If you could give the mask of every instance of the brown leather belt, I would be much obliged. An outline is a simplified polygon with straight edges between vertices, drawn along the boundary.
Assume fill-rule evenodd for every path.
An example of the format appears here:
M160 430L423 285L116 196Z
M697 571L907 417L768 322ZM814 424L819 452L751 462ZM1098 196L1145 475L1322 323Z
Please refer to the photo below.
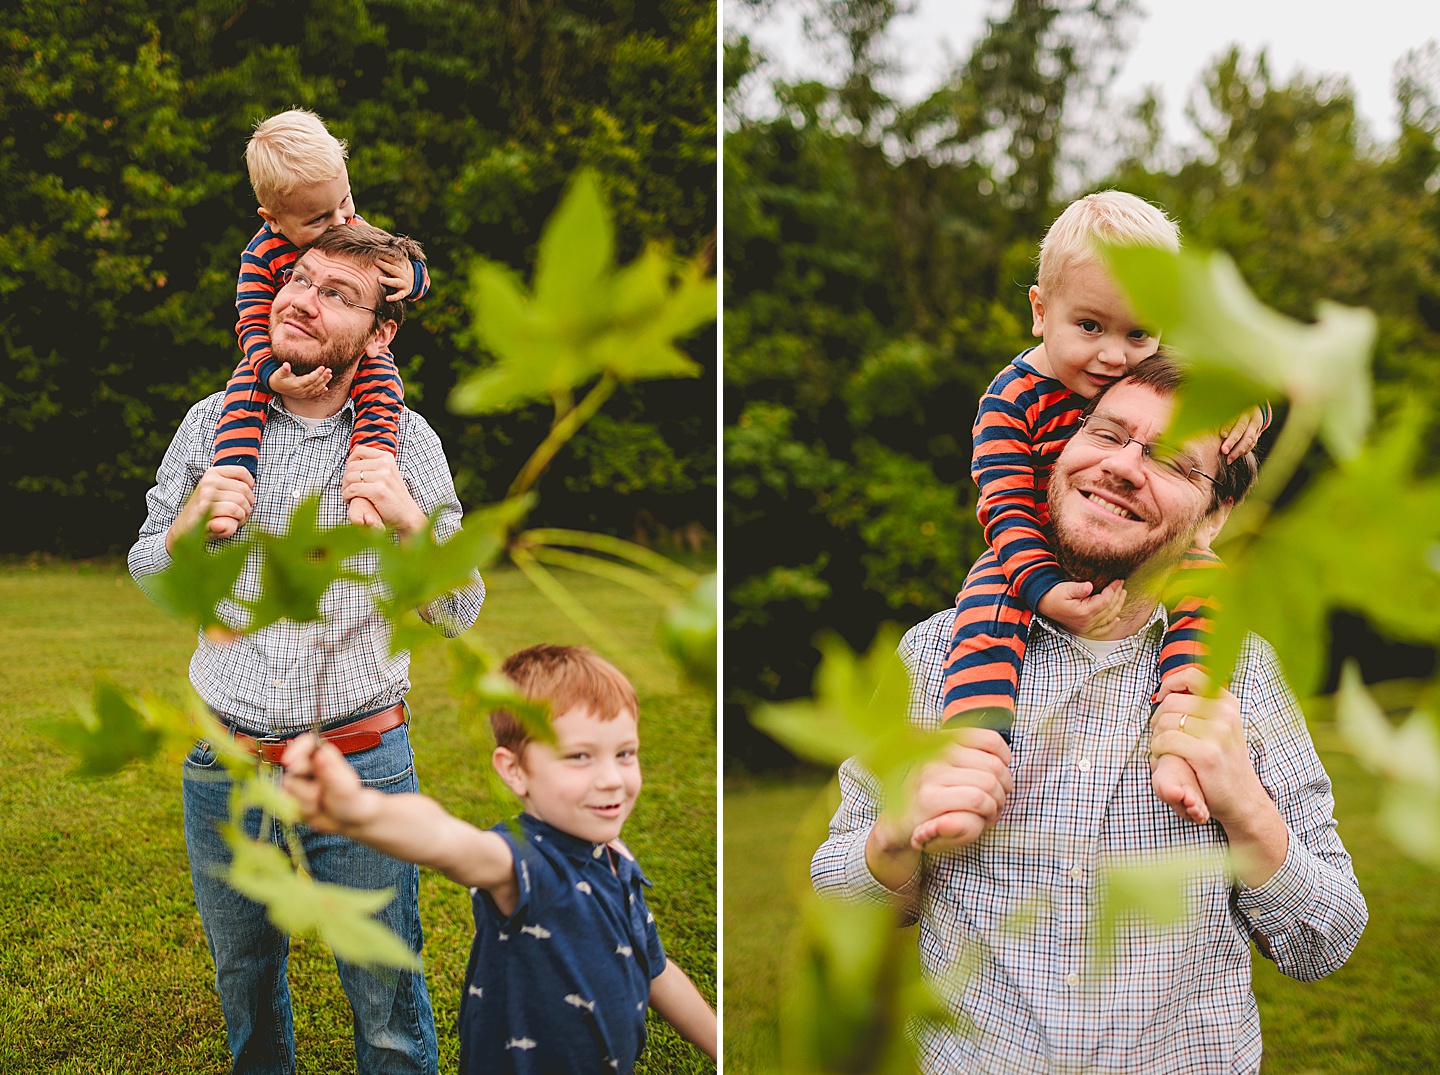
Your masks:
M320 731L321 738L335 746L341 753L347 755L380 746L382 734L404 724L407 711L402 700L387 709ZM235 731L233 737L235 743L268 764L279 764L288 744L303 731L287 737L270 736L257 738Z

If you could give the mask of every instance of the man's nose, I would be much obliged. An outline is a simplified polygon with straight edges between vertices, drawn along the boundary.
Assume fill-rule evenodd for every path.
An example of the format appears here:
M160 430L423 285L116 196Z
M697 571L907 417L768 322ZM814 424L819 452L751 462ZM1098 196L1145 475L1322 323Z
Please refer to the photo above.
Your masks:
M1120 448L1112 451L1104 458L1103 465L1109 472L1133 485L1138 485L1143 482L1146 472L1146 459L1142 442L1132 440Z

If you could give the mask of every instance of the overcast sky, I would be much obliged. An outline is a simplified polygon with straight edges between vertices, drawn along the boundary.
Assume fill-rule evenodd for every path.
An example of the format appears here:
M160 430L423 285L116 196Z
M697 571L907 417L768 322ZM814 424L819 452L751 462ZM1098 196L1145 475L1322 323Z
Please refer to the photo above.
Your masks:
M1359 113L1376 137L1388 142L1398 130L1392 85L1394 65L1406 52L1440 36L1440 0L1139 0L1140 14L1132 20L1128 31L1131 43L1111 95L1116 102L1135 100L1147 83L1160 86L1165 108L1164 131L1174 141L1189 141L1182 110L1203 69L1233 43L1251 53L1267 48L1272 80L1281 84L1300 69L1310 75L1345 74L1354 88ZM912 102L935 88L954 61L967 57L986 19L1009 6L1000 0L916 0L914 14L895 19L891 27L892 53L903 65L894 96ZM827 65L801 33L798 3L777 0L770 14L752 33L762 51L777 61L767 77L822 77ZM733 5L726 4L726 24L743 28L752 25Z

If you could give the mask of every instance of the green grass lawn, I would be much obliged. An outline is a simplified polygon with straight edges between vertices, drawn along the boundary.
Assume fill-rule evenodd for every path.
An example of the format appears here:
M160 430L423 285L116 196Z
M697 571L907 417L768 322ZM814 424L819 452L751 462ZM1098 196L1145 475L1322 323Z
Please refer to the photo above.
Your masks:
M8 769L0 793L0 1072L88 1075L227 1072L229 1061L211 963L192 898L182 833L179 765L158 760L97 781L75 781L66 775L73 760L33 730L37 722L67 713L101 673L132 689L180 694L194 634L153 607L117 563L0 565L0 746ZM716 978L715 860L716 854L715 713L711 696L682 685L654 645L655 606L615 586L569 575L566 579L614 633L603 651L633 679L640 697L645 786L625 834L655 887L649 897L668 952L714 1003ZM439 646L418 653L412 672L413 739L422 788L462 817L487 826L514 812L517 801L493 799L477 777L489 758L458 724L455 705L446 690L450 661ZM350 1017L326 947L303 937L293 945L291 964L299 1072L319 1075L354 1069ZM439 875L422 870L420 902L426 937L426 969L440 1037L441 1071L455 1071L459 1045L454 1029L460 985L473 933L468 894ZM476 628L499 653L540 641L583 642L577 631L514 572L488 574L489 596ZM651 1015L650 1041L638 1072L713 1071L710 1062Z
M1374 821L1377 785L1349 757L1326 752L1324 760L1336 784L1337 817L1370 910L1369 924L1356 952L1345 966L1321 982L1301 983L1284 977L1267 961L1256 955L1255 983L1265 1043L1264 1075L1359 1075L1440 1071L1440 875L1405 858L1379 833ZM727 781L725 790L724 1055L726 1075L772 1072L777 1069L775 1008L782 986L782 959L796 920L794 886L807 884L808 856L822 839L833 805L822 796L822 783L777 784Z

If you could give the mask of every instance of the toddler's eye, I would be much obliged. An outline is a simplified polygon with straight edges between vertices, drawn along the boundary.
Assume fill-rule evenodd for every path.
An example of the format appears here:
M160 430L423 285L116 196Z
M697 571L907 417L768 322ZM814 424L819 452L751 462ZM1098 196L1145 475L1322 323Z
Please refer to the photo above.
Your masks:
M1150 338L1151 334L1148 330L1136 328L1129 333L1129 337L1133 340L1139 341Z
M1092 333L1100 331L1101 326L1095 320L1085 319L1078 323L1080 328L1087 333Z

